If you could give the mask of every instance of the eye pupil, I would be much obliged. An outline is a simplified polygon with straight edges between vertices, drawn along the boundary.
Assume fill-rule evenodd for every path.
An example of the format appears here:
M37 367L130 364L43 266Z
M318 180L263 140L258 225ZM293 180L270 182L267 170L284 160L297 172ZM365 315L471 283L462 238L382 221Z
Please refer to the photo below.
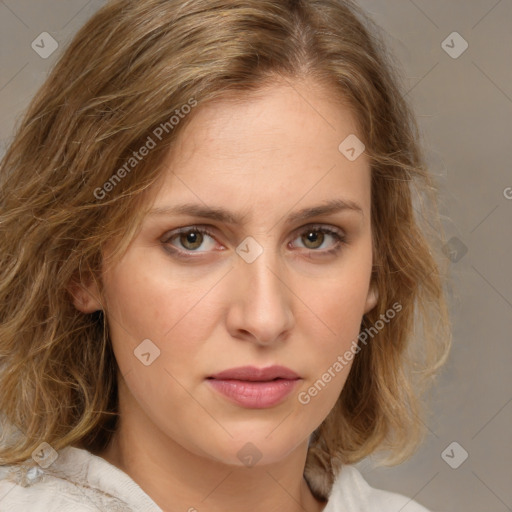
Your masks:
M311 248L315 248L321 245L323 241L324 234L319 231L309 231L306 236L307 243L304 245L308 246L308 243L313 243L314 247ZM316 245L314 245L318 242L319 238L321 242Z
M182 233L180 241L185 248L190 249L195 249L201 246L202 240L202 234L196 231L190 231L186 233Z

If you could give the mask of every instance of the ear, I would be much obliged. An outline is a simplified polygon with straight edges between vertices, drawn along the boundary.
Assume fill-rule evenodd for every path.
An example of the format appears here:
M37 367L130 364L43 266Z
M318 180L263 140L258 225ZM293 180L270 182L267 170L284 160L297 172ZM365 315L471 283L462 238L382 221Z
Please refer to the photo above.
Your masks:
M101 302L99 290L96 282L90 273L85 280L86 281L79 282L75 278L71 281L67 289L73 300L73 303L76 309L84 313L91 313L103 309L103 306Z
M377 303L379 295L376 285L372 282L370 285L368 293L366 300L364 313L366 314L367 313L375 307Z

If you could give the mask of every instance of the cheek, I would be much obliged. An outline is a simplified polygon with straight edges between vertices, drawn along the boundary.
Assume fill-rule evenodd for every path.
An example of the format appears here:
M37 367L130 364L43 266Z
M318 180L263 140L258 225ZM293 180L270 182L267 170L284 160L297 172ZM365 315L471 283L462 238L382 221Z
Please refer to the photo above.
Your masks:
M348 351L355 349L360 329L361 321L363 313L362 308L353 295L348 297L333 293L328 301L327 293L323 298L325 304L324 309L319 310L318 316L321 320L318 325L308 336L310 353L313 347L315 347L311 354L310 364L313 371L309 374L314 380L320 378L330 368L337 375L330 387L341 387L350 368L353 359L347 360L343 363L344 370L337 370L332 368L335 362ZM310 341L314 339L314 344ZM330 381L328 375L326 379Z
M358 338L365 307L371 270L371 258L364 264L360 258L356 264L347 265L334 277L329 281L318 285L316 293L308 298L307 305L316 314L317 320L308 328L306 324L301 325L307 332L308 347L304 347L306 353L310 353L308 373L309 378L302 390L305 394L301 403L305 403L309 400L319 416L326 414L335 403L343 387L355 358L361 349L358 345Z
M187 352L193 352L197 340L204 338L204 331L210 324L209 319L215 315L206 296L213 288L219 277L210 276L199 279L190 277L190 271L187 278L178 272L169 272L169 267L161 262L151 262L135 255L122 261L115 269L105 274L104 278L108 320L116 356L128 363L132 360L134 349L145 339L151 339L161 351L162 362L167 359L174 361L172 354L179 352L181 360Z
M357 342L367 294L367 285L368 273L364 271L348 273L320 288L315 296L311 296L308 304L319 320L308 326L303 323L302 328L308 334L304 353L309 354L307 366L307 379L298 394L298 401L315 422L319 418L325 418L337 401L347 379L355 357L361 349Z
M308 296L306 303L317 315L319 319L325 326L324 332L329 332L338 339L346 339L347 335L357 336L367 300L371 268L371 264L343 268L335 277L323 283L319 283L315 293Z

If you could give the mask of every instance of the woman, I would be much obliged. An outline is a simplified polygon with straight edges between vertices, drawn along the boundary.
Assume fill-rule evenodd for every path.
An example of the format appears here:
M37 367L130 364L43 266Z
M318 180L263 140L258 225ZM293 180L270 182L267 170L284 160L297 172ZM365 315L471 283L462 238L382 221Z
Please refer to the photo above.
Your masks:
M190 0L114 0L101 9L77 34L30 107L1 166L1 257L0 406L4 419L1 453L0 508L11 510L197 510L370 511L427 510L404 496L371 488L353 464L371 454L389 452L383 462L394 465L411 455L422 439L421 392L448 355L449 332L434 230L439 230L432 182L422 160L413 114L405 102L374 26L352 2L336 0ZM430 227L421 218L427 211Z

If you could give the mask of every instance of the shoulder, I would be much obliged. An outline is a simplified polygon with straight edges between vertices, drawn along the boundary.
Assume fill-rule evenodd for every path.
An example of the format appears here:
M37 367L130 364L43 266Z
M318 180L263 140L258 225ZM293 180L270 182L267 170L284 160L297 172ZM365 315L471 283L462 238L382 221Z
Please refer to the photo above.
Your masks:
M49 475L44 475L35 467L28 469L17 466L7 466L0 468L0 511L19 512L55 512L64 510L72 512L89 512L98 511L93 501L88 503L88 495L91 490L81 489L74 483Z
M68 447L58 452L58 458L47 468L42 468L34 462L30 460L18 465L0 466L0 512L71 512L97 512L102 509L111 512L155 511L159 510L134 482L114 466L82 449Z
M430 511L412 499L400 494L374 488L369 485L356 467L351 465L344 465L341 468L333 484L327 506L323 512L336 512L340 511L355 512L359 512L363 510L366 512L396 512L399 510L406 512L430 512Z

